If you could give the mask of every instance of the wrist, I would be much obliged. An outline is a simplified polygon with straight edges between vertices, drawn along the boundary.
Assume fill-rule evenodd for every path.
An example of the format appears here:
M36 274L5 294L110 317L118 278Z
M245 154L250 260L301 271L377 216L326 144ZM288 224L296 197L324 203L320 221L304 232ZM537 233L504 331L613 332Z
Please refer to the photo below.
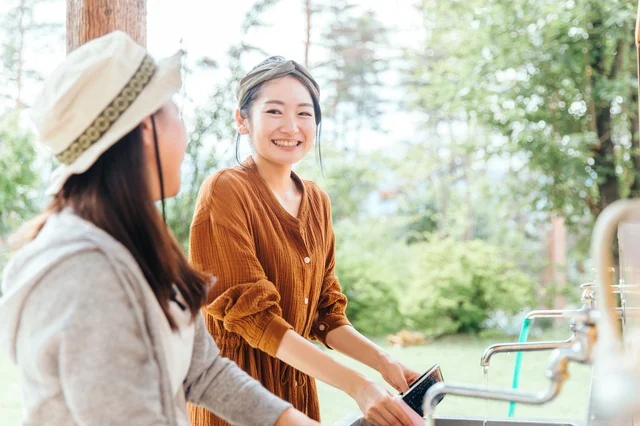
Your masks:
M374 361L374 366L372 366L374 369L380 372L384 366L388 364L393 360L390 354L387 352L381 349L379 349L375 356Z
M354 377L348 381L348 386L344 390L351 398L356 399L359 394L367 387L371 384L372 381L366 377L358 373L354 372Z

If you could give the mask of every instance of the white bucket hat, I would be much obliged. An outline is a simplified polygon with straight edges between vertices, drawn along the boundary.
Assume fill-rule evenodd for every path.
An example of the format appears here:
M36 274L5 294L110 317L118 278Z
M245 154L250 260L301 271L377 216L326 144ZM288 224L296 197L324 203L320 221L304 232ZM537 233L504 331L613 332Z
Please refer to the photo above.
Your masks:
M47 195L56 195L70 176L82 173L89 169L102 154L133 129L145 118L159 110L181 88L181 59L184 53L180 51L156 64L144 48L136 43L123 31L114 31L102 37L90 41L72 52L68 56L45 81L43 90L32 108L31 115L41 143L51 150L61 164L53 173L51 183L46 191Z

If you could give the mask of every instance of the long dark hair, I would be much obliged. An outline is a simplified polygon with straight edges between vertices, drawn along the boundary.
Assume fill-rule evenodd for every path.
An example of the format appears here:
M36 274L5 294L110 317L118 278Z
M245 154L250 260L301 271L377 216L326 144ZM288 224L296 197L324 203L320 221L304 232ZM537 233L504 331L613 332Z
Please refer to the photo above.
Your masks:
M163 220L152 199L147 180L141 126L138 126L102 154L94 164L84 173L71 176L49 205L43 215L35 220L30 238L35 237L44 224L48 216L69 207L73 209L74 213L105 231L127 248L138 264L164 312L172 329L176 330L176 324L169 310L169 301L174 295L174 285L178 288L194 319L206 299L210 279L190 266L180 246Z
M293 73L287 75L289 75L297 79L308 91L312 99L316 124L316 152L321 171L323 171L322 155L321 150L321 139L322 113L318 97L314 94L314 90L302 79ZM250 117L254 102L260 95L265 84L269 83L270 80L261 83L249 89L241 100L239 109L241 117L246 120ZM270 63L282 62L286 62L286 59L280 56L272 56L251 69L249 73L253 72L256 69ZM240 133L236 132L236 159L238 163L242 163L239 157Z

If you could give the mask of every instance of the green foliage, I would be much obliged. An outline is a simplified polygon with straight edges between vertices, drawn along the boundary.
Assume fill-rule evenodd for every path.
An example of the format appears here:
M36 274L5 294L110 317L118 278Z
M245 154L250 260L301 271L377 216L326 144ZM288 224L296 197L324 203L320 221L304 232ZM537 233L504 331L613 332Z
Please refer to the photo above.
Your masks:
M323 138L322 142L322 159L323 167L321 171L318 157L310 154L296 167L296 171L304 178L312 180L328 193L332 202L332 216L335 222L344 219L357 217L366 214L364 204L373 191L377 188L379 181L379 161L374 154L359 153L335 147L333 143Z
M409 280L409 268L410 248L397 239L393 239L394 227L375 221L357 222L345 219L336 226L337 259L336 272L343 290L348 299L347 315L355 327L361 332L368 335L377 336L398 331L405 326L405 320L400 308L400 298Z
M477 333L485 328L485 322L498 310L514 315L521 309L534 303L534 281L507 258L504 251L486 242L478 240L463 242L433 239L409 245L402 236L406 228L404 221L389 220L343 221L336 226L337 244L337 276L349 300L347 313L356 328L369 335L378 335L395 332L405 327L421 331L433 336L457 333Z
M30 217L38 211L38 192L35 188L39 187L40 179L33 166L37 156L32 135L20 127L18 113L7 113L0 117L0 170L3 170L0 174L0 236L5 235L19 226L25 219Z
M186 151L182 167L182 179L181 190L178 196L167 201L167 221L174 234L185 250L188 251L189 232L200 186L205 179L220 167L220 159L222 154L218 148L225 147L230 148L235 131L230 104L232 93L228 89L228 85L224 84L217 87L207 102L195 111L195 117L193 125L189 130L188 138L189 142Z
M530 199L534 210L561 212L570 224L579 223L586 214L596 215L610 202L638 191L638 154L631 144L637 140L637 85L633 39L635 4L619 0L593 0L584 2L543 0L539 1L519 0L508 2L471 0L444 2L423 0L420 9L424 17L425 49L414 52L413 77L410 84L414 107L429 114L433 126L444 119L476 122L507 137L505 141L485 147L487 155L509 155L519 157L519 171L527 181L526 190L536 195Z
M516 269L514 264L506 259L503 251L483 241L458 242L451 240L434 240L412 245L416 268L416 273L406 287L403 305L410 324L413 328L427 331L430 335L437 335L457 333L476 333L484 329L484 324L494 312L501 311L514 314L533 301L534 282L526 275Z

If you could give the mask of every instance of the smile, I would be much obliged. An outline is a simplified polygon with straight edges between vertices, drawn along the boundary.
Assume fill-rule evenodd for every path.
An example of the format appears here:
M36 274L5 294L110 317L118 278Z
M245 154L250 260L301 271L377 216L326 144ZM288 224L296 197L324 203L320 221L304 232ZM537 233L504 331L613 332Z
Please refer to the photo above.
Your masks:
M271 142L280 147L293 147L297 146L301 144L301 141L289 140L271 140L273 141Z

